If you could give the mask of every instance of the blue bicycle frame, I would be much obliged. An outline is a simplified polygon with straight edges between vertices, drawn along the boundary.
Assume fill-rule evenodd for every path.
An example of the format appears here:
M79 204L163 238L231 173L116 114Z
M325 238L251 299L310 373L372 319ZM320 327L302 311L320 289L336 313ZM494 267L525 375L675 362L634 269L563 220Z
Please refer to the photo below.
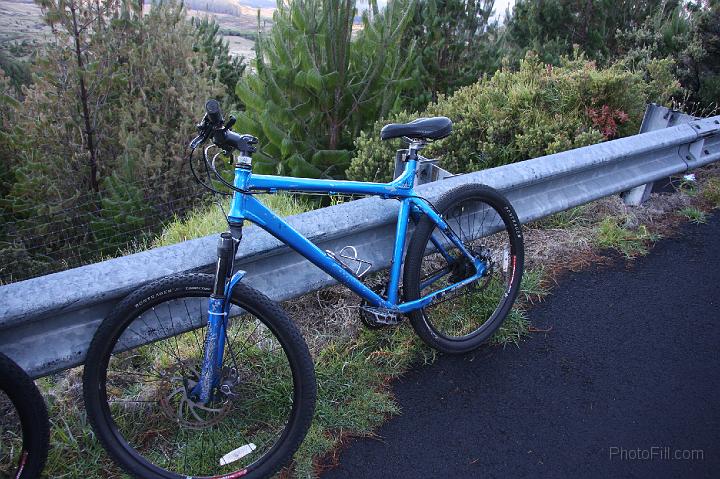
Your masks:
M399 314L422 308L437 299L482 277L486 270L486 263L472 255L442 217L423 199L414 194L414 181L418 160L417 149L411 145L405 170L402 175L389 183L326 180L252 174L251 169L244 167L235 167L234 187L247 193L236 191L233 196L227 220L231 227L240 226L246 220L258 225L364 299L371 305ZM399 200L400 204L386 299L369 288L357 277L349 272L335 260L306 238L257 200L250 192L275 193L279 191L289 191L334 194L355 194ZM446 237L476 268L475 274L456 283L433 292L416 300L400 302L399 293L402 259L410 216L424 214L436 224ZM243 276L245 272L237 272L224 287L224 298L210 298L208 328L206 335L204 362L200 382L196 388L201 401L209 401L212 388L217 385L218 371L222 364L224 343L232 289ZM432 242L439 252L445 256L450 256L439 240L433 237ZM444 273L425 282L422 287L440 278Z

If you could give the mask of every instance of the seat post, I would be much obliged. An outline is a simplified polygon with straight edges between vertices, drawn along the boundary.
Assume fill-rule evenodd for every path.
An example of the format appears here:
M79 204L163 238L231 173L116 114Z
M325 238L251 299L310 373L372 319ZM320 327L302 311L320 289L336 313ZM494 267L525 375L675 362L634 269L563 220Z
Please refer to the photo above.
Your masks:
M422 140L415 139L411 139L410 144L408 148L408 152L407 161L417 161L418 157L417 152L425 146L426 142Z
M397 179L400 176L405 173L410 164L411 161L415 162L422 158L418 155L418 151L426 145L426 141L407 138L404 139L409 143L408 149L403 149L397 150L395 158L395 164L393 176L393 179Z

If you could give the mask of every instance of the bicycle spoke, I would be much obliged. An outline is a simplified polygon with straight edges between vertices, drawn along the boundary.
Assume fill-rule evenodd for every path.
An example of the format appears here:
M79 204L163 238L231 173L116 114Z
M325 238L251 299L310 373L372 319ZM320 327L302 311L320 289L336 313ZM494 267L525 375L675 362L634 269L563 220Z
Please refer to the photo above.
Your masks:
M446 292L418 311L410 314L413 324L426 342L446 352L465 351L489 336L506 315L514 298L508 294L512 285L504 270L504 258L519 246L511 236L512 224L504 219L497 204L503 202L499 194L481 186L458 187L458 197L448 194L438 210L450 228L451 232L444 234L437 225L428 222L423 234L423 244L416 244L412 254L418 259L411 263L416 270L416 279L409 278L409 300L418 299L448 288L453 288L451 292ZM477 276L477 262L483 263L482 275L468 282L469 278ZM463 248L449 240L450 236L456 236ZM462 282L467 283L460 287L452 287Z

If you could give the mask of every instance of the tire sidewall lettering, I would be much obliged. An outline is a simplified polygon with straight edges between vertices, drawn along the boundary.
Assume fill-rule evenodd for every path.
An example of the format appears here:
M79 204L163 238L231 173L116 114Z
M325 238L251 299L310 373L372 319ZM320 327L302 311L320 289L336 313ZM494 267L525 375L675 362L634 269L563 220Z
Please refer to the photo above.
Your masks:
M170 295L179 291L197 292L198 291L203 292L210 291L210 289L206 287L202 286L188 286L181 288L172 288L166 289L144 297L138 302L133 305L134 309L139 309L152 302L156 302L157 299Z

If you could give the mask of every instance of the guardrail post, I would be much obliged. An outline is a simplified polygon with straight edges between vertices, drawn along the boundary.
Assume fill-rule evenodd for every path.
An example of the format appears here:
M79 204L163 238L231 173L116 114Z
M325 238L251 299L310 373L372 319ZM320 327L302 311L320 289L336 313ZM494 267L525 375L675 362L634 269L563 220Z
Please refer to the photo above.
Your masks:
M687 123L699 119L697 118L653 103L647 106L640 128L639 133L644 133L674 126L680 123ZM638 206L648 199L653 189L654 182L638 186L620 194L625 204L631 206Z
M437 165L438 160L434 159L422 159L418 164L414 184L416 186L455 176L455 175ZM405 167L404 163L408 150L402 149L396 152L394 173L393 178L396 178L402 174Z

